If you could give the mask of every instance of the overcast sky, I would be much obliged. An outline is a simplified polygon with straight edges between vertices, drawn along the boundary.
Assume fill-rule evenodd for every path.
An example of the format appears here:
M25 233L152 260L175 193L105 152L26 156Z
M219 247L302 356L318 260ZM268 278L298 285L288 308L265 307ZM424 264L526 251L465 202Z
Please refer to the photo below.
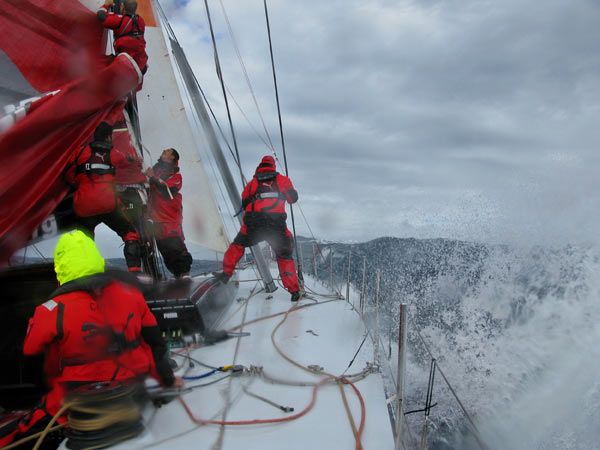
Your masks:
M593 1L475 1L471 0L375 1L269 0L269 9L290 175L300 194L302 208L317 238L362 241L385 235L404 237L448 237L500 243L511 239L566 240L595 239L599 218L598 143L600 139L600 56L600 3ZM222 0L273 142L282 160L262 0ZM224 104L215 73L212 48L203 1L162 1L166 13L223 127L227 128ZM266 138L235 53L219 1L209 0L225 82L255 128ZM230 99L244 172L250 178L260 157L269 152ZM299 234L309 234L301 214L295 214Z
M600 184L598 180L600 120L600 2L588 0L525 0L481 1L472 0L372 1L272 0L268 1L290 176L300 194L300 205L315 235L320 239L364 241L380 236L457 238L485 242L516 242L553 243L595 241L600 222ZM280 139L262 0L222 0L269 132L282 162ZM229 98L244 172L249 179L267 148L235 106L237 101L263 139L267 139L244 77L218 0L209 0L225 82L235 99ZM223 99L214 68L213 53L203 0L162 0L162 5L223 128L228 130ZM311 235L300 212L295 208L298 234ZM233 238L232 220L224 217Z

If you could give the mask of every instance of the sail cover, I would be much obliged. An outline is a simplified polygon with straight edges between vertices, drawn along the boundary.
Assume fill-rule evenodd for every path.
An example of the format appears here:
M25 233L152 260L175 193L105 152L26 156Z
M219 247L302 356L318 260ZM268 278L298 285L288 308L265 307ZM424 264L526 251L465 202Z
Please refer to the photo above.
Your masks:
M91 11L76 0L4 0L0 9L0 76L0 121L2 125L0 137L0 202L3 211L0 217L0 265L7 261L13 252L27 242L35 230L57 206L67 192L67 185L61 180L61 173L72 155L83 145L98 124L110 111L116 101L140 83L141 75L137 66L128 55L121 55L108 66L102 54L102 28ZM11 109L9 105L40 94L47 94Z
M184 231L186 240L215 251L224 252L228 246L228 242L223 222L215 201L208 179L200 159L200 151L192 133L177 84L171 60L159 19L149 0L138 0L139 11L146 23L145 37L147 44L146 50L149 56L149 69L145 76L143 90L137 94L142 142L146 150L150 152L153 161L157 160L164 149L175 148L180 155L179 165L183 180L182 194L183 202Z

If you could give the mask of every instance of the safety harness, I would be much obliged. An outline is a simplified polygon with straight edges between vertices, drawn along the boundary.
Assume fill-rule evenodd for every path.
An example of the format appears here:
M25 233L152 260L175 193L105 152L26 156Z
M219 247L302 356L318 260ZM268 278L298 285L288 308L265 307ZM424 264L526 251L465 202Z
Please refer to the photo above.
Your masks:
M90 145L91 155L89 159L85 162L76 166L76 174L84 173L89 176L92 175L105 175L107 174L114 175L116 170L112 164L110 159L112 144L105 142L92 142ZM108 158L108 162L104 160Z
M257 200L276 199L271 206L262 207L259 212L268 212L276 207L283 194L280 190L276 180L277 178L278 172L262 172L254 175L253 185L250 190L255 192L249 196L250 203L253 205L251 210L256 212L255 204ZM266 186L261 183L269 180L272 180L270 186Z
M131 31L121 34L117 35L115 30L115 40L116 40L122 37L132 37L136 39L140 40L140 36L144 37L144 33L139 25L138 20L139 15L135 14L134 15L124 14L119 24L115 29L120 29L122 26L124 20L127 16L130 20L124 25L125 30L131 22Z
M109 345L97 354L74 357L62 357L61 366L76 366L114 358L137 348L140 344L139 338L130 341L126 340L125 331L135 313L131 312L122 331L117 332L110 326L87 322L83 323L82 330L85 334L84 340L101 336L108 339ZM77 291L86 291L95 299L97 293L107 284L113 281L118 277L120 281L133 284L130 277L123 275L117 275L117 271L110 271L85 277L68 282L53 292L53 297ZM56 323L57 331L54 341L58 343L64 336L64 315L65 305L59 301L57 308L57 319Z

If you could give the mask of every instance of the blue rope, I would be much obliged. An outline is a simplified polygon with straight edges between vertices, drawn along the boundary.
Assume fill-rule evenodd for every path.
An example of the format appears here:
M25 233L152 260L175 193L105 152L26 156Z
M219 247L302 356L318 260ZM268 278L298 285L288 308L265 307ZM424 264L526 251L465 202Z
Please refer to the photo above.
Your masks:
M204 374L199 375L195 376L183 376L182 378L185 380L196 380L204 378L209 376L219 371L223 372L223 366L216 368Z

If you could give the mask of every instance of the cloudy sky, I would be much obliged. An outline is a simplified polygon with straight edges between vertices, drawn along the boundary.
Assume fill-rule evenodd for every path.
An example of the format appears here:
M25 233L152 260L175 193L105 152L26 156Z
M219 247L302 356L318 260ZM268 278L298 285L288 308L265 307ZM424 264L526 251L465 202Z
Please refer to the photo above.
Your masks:
M380 236L457 238L485 242L555 243L596 241L600 220L600 184L598 180L600 121L600 3L590 0L559 1L505 0L500 2L476 0L366 1L268 0L290 176L300 194L300 206L314 234L320 239L364 241ZM224 6L268 130L282 162L280 139L262 0L209 0L225 82L232 95L230 102L244 172L249 179L262 155L269 154L263 127L242 72L223 13ZM203 0L163 0L161 4L220 122L228 130L224 104L214 67L213 53ZM311 235L301 213L295 208L298 234ZM98 235L107 248L115 247L113 233L100 229ZM232 237L236 233L230 217L224 217ZM237 101L252 125L239 112Z
M514 239L593 239L598 228L600 184L597 179L600 107L600 60L597 49L600 39L600 4L594 1L479 1L475 0L313 1L269 0L269 9L290 175L300 194L302 210L315 234L320 238L362 241L384 235L403 237L448 237L498 242ZM267 139L242 72L222 11L224 6L268 130L282 160L262 0L210 0L210 5L225 82L251 123L251 127L230 98L244 172L250 177L260 157L270 151L253 130ZM162 1L163 7L223 127L227 128L224 104L216 76L204 1ZM295 213L298 233L309 234L301 214Z

